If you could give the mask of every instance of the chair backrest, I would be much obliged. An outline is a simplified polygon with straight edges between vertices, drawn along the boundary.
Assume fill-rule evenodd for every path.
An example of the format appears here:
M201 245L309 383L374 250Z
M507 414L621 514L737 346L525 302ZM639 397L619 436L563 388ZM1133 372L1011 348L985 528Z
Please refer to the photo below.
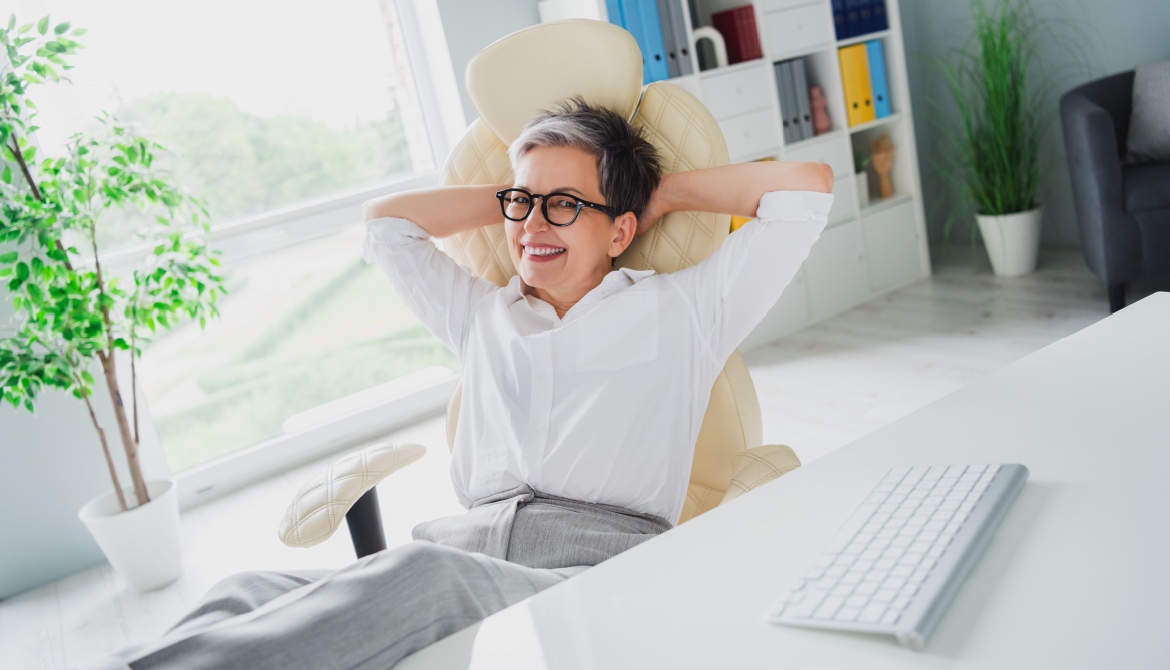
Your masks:
M512 174L506 151L527 122L559 101L574 96L613 109L643 129L662 157L665 172L672 173L729 164L728 153L720 128L702 103L680 87L661 81L642 87L642 62L636 41L627 31L608 23L578 18L533 26L510 35L485 48L468 64L466 80L469 95L479 115L450 154L441 174L443 184L487 184L511 182ZM759 402L742 356L734 351L714 387L695 450L687 498L679 523L717 506L730 484L734 454L762 443ZM616 261L616 266L670 273L705 259L730 233L730 216L696 212L671 212L632 244ZM443 250L475 273L502 286L516 273L508 251L502 216L501 223L445 238ZM448 408L447 436L452 446L462 387L455 391ZM513 85L518 72L527 86Z

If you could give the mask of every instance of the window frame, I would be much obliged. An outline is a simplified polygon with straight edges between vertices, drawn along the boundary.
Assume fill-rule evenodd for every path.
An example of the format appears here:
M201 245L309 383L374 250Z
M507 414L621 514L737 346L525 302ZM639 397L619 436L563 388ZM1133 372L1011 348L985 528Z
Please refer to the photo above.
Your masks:
M177 481L180 510L189 509L313 460L373 440L393 430L443 412L458 383L459 374L439 375L406 375L408 383L396 397L302 431L276 436L191 468L168 474ZM441 170L437 169L314 199L212 227L208 242L223 251L226 258L245 258L334 233L362 219L362 204L372 198L401 191L438 186ZM435 0L394 0L409 66L424 117L426 130L437 165L441 165L464 132L466 126ZM151 250L150 245L137 245L101 255L101 262L114 271L137 265ZM149 460L166 464L161 440L140 445ZM138 409L145 435L158 435L147 402ZM139 386L139 398L145 394Z

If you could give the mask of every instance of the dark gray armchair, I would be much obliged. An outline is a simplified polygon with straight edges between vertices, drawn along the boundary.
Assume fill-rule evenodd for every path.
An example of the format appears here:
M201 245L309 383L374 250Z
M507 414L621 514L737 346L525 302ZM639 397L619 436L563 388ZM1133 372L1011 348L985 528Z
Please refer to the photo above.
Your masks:
M1131 111L1134 71L1129 71L1087 83L1066 93L1061 100L1062 124L1083 253L1090 269L1107 287L1111 313L1124 307L1126 286L1141 278L1170 275L1170 163L1124 164Z

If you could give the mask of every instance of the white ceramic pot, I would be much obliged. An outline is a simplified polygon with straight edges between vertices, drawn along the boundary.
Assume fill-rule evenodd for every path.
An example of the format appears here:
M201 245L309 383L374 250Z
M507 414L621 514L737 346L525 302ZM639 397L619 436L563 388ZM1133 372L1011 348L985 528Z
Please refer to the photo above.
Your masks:
M1042 208L1038 207L1031 210L1007 215L994 216L976 215L977 220L995 275L1003 277L1018 277L1032 272L1036 267L1039 249Z
M97 543L116 572L133 588L139 591L147 591L159 588L176 580L183 572L181 550L177 485L172 479L147 482L147 489L150 501L143 505L121 513L115 495L112 491L85 504L79 511L78 516ZM133 490L125 489L124 494L128 502L134 500Z

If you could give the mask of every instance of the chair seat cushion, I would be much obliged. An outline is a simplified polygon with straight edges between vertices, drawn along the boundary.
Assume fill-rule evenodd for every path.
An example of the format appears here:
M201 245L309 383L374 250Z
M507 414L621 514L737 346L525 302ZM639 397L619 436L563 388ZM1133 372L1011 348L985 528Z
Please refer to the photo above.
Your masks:
M1134 212L1170 208L1170 162L1162 162L1125 166L1123 170L1124 182L1125 206L1127 211Z

